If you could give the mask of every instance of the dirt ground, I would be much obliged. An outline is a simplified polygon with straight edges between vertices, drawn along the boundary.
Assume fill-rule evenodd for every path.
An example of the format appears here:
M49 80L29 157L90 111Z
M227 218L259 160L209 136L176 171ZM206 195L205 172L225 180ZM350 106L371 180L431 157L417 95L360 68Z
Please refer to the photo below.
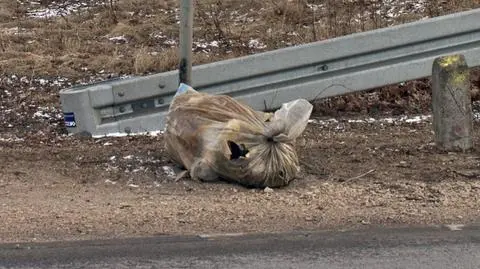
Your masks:
M232 232L270 232L312 229L343 229L363 227L367 225L412 225L480 222L480 134L478 116L475 124L474 149L465 153L442 152L434 148L431 119L420 117L430 113L430 83L428 79L406 82L362 93L316 101L312 121L297 145L302 167L302 174L289 187L273 190L249 189L226 183L206 184L185 179L175 182L171 163L164 151L162 136L148 136L93 139L66 135L59 102L59 90L68 86L121 76L165 71L175 68L178 61L175 48L178 44L178 8L174 1L148 1L130 0L112 1L113 5L92 5L110 1L63 1L63 6L48 0L37 2L0 0L0 178L0 242L68 240L157 235ZM480 1L427 1L425 5L410 1L205 1L196 11L195 64L269 50L478 7ZM480 70L472 70L472 101L479 100ZM81 4L74 12L68 8L73 4ZM56 16L46 16L55 10ZM393 120L380 119L393 116ZM478 101L474 110L479 111Z
M474 223L480 221L480 173L478 148L480 135L476 124L475 149L467 153L447 153L436 150L432 144L431 124L428 119L424 122L369 123L349 122L311 123L297 146L302 162L302 175L289 186L272 192L222 183L206 184L184 179L177 182L162 168L171 164L165 156L161 137L106 138L97 140L68 137L38 144L34 141L0 143L0 214L3 224L0 230L0 237L3 242L123 237L165 234L186 234L232 232L274 232L301 229L343 229L369 225L406 225Z

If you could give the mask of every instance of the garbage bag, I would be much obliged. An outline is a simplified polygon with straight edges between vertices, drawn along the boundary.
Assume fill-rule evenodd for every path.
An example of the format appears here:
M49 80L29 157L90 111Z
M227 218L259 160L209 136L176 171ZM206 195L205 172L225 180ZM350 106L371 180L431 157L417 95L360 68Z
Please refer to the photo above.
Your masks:
M165 140L167 152L173 160L187 170L191 178L202 181L224 180L251 187L280 187L288 185L297 175L300 169L298 157L294 145L295 139L301 135L306 127L313 107L307 100L299 99L283 104L281 108L273 113L266 113L254 110L226 95L212 95L199 92L185 84L181 84L170 105L166 120Z

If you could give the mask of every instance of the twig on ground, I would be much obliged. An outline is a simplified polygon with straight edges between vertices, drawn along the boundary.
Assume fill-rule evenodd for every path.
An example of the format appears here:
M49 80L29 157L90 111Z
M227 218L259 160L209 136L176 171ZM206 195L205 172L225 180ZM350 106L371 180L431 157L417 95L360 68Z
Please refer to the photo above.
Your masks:
M371 169L373 170L370 170L360 175L350 178L345 180L344 182L350 182L350 181L359 179L376 171L374 170L376 169Z

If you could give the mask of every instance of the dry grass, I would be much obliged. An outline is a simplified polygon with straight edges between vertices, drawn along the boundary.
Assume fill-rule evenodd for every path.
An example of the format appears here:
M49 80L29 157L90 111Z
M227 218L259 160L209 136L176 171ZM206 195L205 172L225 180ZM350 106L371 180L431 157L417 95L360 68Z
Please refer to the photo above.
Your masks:
M141 74L171 70L177 68L177 56L174 48L178 45L178 1L138 0L102 0L100 5L78 10L69 15L49 18L30 18L27 12L34 7L15 1L0 0L0 67L6 73L14 73L18 75L60 75L73 78L85 76L85 70L92 73L101 71L118 74L127 73ZM194 38L198 45L195 50L195 64L205 63L238 56L295 45L416 20L425 16L436 16L480 6L480 0L448 1L429 1L426 10L419 12L408 12L393 19L388 19L389 7L377 1L297 0L266 1L252 0L247 1L233 0L202 0L196 2ZM247 46L252 39L258 39L266 47L254 48ZM123 36L126 42L113 41L109 38ZM407 10L412 7L406 4L395 8ZM219 46L203 46L215 40ZM48 6L52 1L44 0L41 6ZM90 4L96 1L87 0Z
M136 74L145 74L159 70L167 70L178 63L178 54L176 49L170 49L160 52L152 52L146 47L142 47L135 52L133 65Z

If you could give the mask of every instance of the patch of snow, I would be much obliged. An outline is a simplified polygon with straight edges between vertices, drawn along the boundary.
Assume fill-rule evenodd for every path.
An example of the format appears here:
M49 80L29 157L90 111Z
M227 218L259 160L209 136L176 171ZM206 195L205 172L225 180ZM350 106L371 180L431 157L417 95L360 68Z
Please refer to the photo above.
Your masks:
M433 116L429 115L419 115L421 116L416 116L410 117L406 116L396 117L389 117L377 119L372 118L362 119L352 119L346 121L349 123L374 123L378 122L383 123L390 123L388 124L397 123L421 123L429 120Z
M398 17L404 15L412 13L421 13L425 12L426 8L427 0L405 0L401 1L397 0L383 0L383 6L388 9L384 11L379 10L377 13L379 15L384 15L388 19L393 19Z
M31 83L30 82L27 77L25 77L25 76L21 78L20 81L21 82L27 84Z
M35 112L33 116L36 118L52 119L51 118L51 114L50 116L47 112L43 111L40 110L40 111Z
M110 133L103 135L95 135L91 137L95 138L116 137L137 136L148 136L155 137L163 134L164 133L163 129L162 131L152 131L148 132L130 133L119 133L121 132Z
M421 123L429 121L432 117L432 115L426 115L408 116L404 115L399 117L388 117L376 119L370 117L370 118L351 119L347 119L344 121L348 123L359 124L384 124L407 123L412 124ZM337 125L337 128L343 129L345 126L340 126L341 122L334 118L330 119L323 120L317 119L311 119L307 122L314 124L325 126L329 126L335 124ZM478 115L480 120L480 113L479 115Z
M169 40L165 40L163 43L166 45L172 46L172 47L177 45L177 41L173 39L167 39Z
M200 50L205 53L209 53L212 48L218 48L220 45L219 41L214 40L214 41L209 42L202 39L193 42L192 46L192 50L195 51Z
M314 11L316 11L320 9L323 9L324 7L324 5L322 4L307 4L307 7Z
M106 170L107 171L118 171L118 167L110 165L107 165Z
M120 36L110 37L109 40L117 44L121 44L128 43L128 42L127 38L123 35Z
M473 119L477 121L480 121L480 112L474 112L473 115Z
M23 142L24 140L23 138L13 137L0 137L0 142Z
M149 35L151 38L160 39L165 39L168 37L161 32L157 32L159 33L152 33Z
M364 123L366 122L362 119L351 119L353 120L348 120L349 123Z
M106 179L105 182L105 183L114 185L118 183L117 182L109 180L110 179Z
M428 120L433 117L430 115L423 115L419 116L416 116L412 118L406 118L404 121L408 123L420 123Z
M63 116L60 110L54 107L37 107L34 105L30 105L30 107L35 108L35 106L38 110L33 114L33 118L47 119L61 119L64 117Z
M248 47L251 49L265 49L267 46L263 43L257 39L251 39L248 44Z
M38 79L38 83L39 81L40 85L45 86L47 84L48 84L49 81L45 79Z
M180 24L180 10L179 8L175 8L174 10L175 16L176 24Z
M137 173L141 171L145 171L147 170L143 167L141 167L139 168L134 169L133 168L132 173Z
M319 125L327 126L333 123L335 124L338 123L338 120L333 118L331 119L324 120L314 119L310 119L309 118L308 123L318 124Z
M45 8L41 8L29 9L27 12L27 16L34 18L44 18L44 19L57 17L62 16L66 16L76 12L88 9L94 6L102 5L101 1L94 2L92 1L87 2L67 0L65 1L57 1L59 2L54 1ZM34 4L35 2L30 1L30 4ZM18 1L21 3L26 1Z

